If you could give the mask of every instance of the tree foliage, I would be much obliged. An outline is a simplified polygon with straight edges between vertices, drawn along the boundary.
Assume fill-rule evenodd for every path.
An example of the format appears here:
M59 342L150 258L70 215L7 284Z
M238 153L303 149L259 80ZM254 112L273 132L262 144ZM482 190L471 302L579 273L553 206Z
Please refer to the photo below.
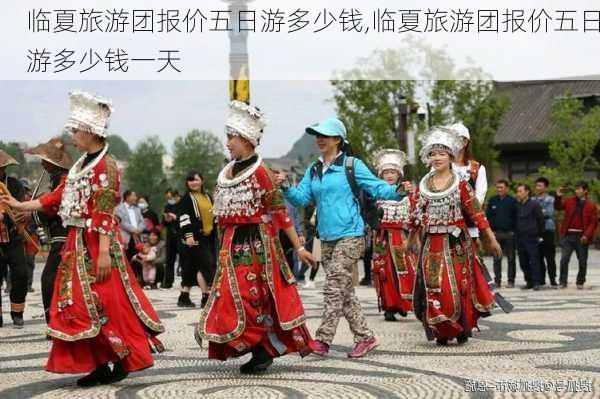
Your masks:
M596 176L600 171L600 163L597 157L597 150L600 143L600 105L586 110L581 100L568 96L565 98L557 100L553 106L552 117L554 128L547 140L550 156L556 163L556 167L542 166L539 170L539 174L544 176L550 180L553 189L559 186L563 186L573 191L575 182L583 179L586 171L596 172ZM600 200L600 183L597 178L589 181L591 194L596 200Z
M184 188L184 181L186 176L190 171L195 170L202 174L205 180L205 186L207 190L212 190L215 184L218 173L223 165L225 157L222 144L220 140L210 132L201 130L193 129L185 136L176 138L173 145L173 158L172 177L176 187Z
M398 148L398 138L401 101L405 98L413 112L419 104L423 113L430 110L429 121L430 126L462 121L471 131L473 156L493 170L498 155L493 148L493 139L501 118L509 105L508 99L495 96L491 78L469 60L464 68L458 68L445 49L435 48L422 41L408 40L397 49L377 50L365 58L359 59L357 67L337 74L331 82L334 89L334 99L339 117L346 123L353 149L358 155L366 159L377 150L383 148ZM415 112L408 115L408 127L419 135L428 127ZM420 175L425 171L418 161L414 175Z
M123 161L128 159L131 154L131 150L127 142L119 135L114 134L108 136L106 140L109 145L109 151L112 156L117 159Z
M134 191L140 195L147 195L150 200L151 207L156 211L161 210L163 203L164 193L167 181L163 168L163 157L166 153L165 147L157 136L152 136L138 144L128 159L127 165L124 172L125 184L127 188Z

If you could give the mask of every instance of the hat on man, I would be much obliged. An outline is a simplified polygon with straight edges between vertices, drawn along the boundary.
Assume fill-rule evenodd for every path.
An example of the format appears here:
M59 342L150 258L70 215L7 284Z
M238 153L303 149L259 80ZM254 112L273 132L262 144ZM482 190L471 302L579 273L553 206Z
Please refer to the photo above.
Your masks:
M41 144L25 151L25 154L33 155L63 169L70 169L73 163L72 159L66 151L64 142L59 138L52 138L46 143Z
M0 149L0 168L5 167L11 165L19 165L19 163L11 156L6 152L5 151Z

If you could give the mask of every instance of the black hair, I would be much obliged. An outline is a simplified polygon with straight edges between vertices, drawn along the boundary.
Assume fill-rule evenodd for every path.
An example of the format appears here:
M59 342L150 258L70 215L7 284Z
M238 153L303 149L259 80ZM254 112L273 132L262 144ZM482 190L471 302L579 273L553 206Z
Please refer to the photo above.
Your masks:
M138 202L140 199L144 199L147 203L149 206L150 204L149 197L146 195L140 195L138 198Z
M548 179L544 177L540 177L535 181L536 185L538 183L543 183L547 188L549 185L550 184Z
M352 148L352 146L349 141L347 141L342 138L342 140L338 148L339 150L343 152L348 156L354 156L354 152Z
M187 184L187 182L194 180L196 176L199 176L202 181L202 184L200 192L205 195L204 183L204 179L203 175L200 172L193 170L187 174L186 179L186 189L190 192L189 187Z
M586 181L580 180L582 181L578 181L575 186L577 188L579 187L583 189L584 191L588 191L589 189L588 183Z
M510 185L509 182L505 179L498 179L496 182L496 184L503 184L507 187L511 186Z
M123 201L126 201L130 196L130 195L134 194L134 192L130 190L126 190L125 192L124 190L123 197Z
M518 184L517 188L519 187L523 187L528 193L532 193L531 192L530 186L524 183L520 183L522 184Z

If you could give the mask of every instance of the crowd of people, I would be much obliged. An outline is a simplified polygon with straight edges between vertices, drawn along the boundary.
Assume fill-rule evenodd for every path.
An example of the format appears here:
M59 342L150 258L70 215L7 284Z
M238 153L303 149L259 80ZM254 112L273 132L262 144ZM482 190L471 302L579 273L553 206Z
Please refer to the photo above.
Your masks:
M579 268L576 280L576 288L583 289L586 281L588 249L593 240L598 223L597 205L589 198L589 184L583 180L575 183L574 196L565 197L563 187L557 188L555 197L548 194L549 180L540 176L535 182L535 192L526 184L518 184L516 188L516 198L509 194L509 182L503 179L496 181L496 195L490 198L487 208L487 217L507 259L507 287L512 289L515 285L517 255L526 283L520 288L538 290L542 287L566 288L568 284L569 264L572 254L576 253ZM565 210L564 215L560 224L559 235L559 246L561 250L560 267L558 272L556 262L556 240L557 236L555 216L555 210ZM495 285L500 287L502 283L502 257L494 257Z
M515 285L517 252L527 289L537 290L544 284L567 286L569 257L575 252L579 262L578 289L585 284L587 254L597 223L596 205L587 198L588 184L577 182L574 197L565 198L563 188L554 197L547 195L548 179L538 178L534 197L526 184L517 185L516 199L509 195L509 182L500 179L486 209L487 177L485 166L471 158L469 130L461 123L433 128L424 137L419 156L430 171L415 186L404 177L407 155L395 149L384 149L374 156L375 171L353 154L344 123L332 117L305 129L314 137L321 156L311 163L296 186L283 171L273 171L266 166L257 150L267 126L263 111L240 101L231 102L225 129L231 161L220 171L214 193L206 192L201 171L190 171L185 180L185 194L169 189L165 193L166 204L159 217L152 209L148 198L126 189L121 195L120 173L105 141L112 108L110 101L84 92L71 93L71 114L65 126L83 157L72 163L61 140L53 139L31 150L51 177L50 193L27 197L21 183L6 174L6 167L17 162L0 150L0 257L10 273L11 314L15 327L22 327L28 284L26 242L34 241L26 226L32 223L46 230L51 248L42 275L42 294L51 348L46 370L59 373L89 373L76 382L83 387L114 383L153 364L152 353L165 349L156 336L165 330L143 289L173 289L176 275L182 276L177 306L196 307L192 299L193 286L201 289L199 320L193 333L200 344L208 340L208 357L225 361L251 352L251 359L240 367L240 373L259 373L269 368L276 357L291 354L327 356L342 317L348 322L355 342L347 357L361 358L379 346L376 332L370 327L354 288L358 283L357 262L362 259L366 269L362 284L372 283L386 322L413 313L422 324L426 338L442 345L467 343L480 318L489 316L496 305L508 313L513 307L498 291L502 283L502 256L508 259L508 288ZM305 280L304 287L310 288L320 267L324 274L322 319L314 335L309 330L297 282ZM556 276L554 211L566 210L560 226L561 255L559 281ZM482 246L495 257L493 279L480 256ZM297 212L303 208L304 224Z

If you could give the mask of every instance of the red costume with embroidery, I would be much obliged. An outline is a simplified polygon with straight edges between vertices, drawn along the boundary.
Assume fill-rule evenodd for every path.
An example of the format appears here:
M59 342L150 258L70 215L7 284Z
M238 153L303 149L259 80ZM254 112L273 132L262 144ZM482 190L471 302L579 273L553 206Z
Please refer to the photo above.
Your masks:
M452 339L462 334L470 336L473 328L477 327L477 321L483 315L489 315L495 301L495 295L490 289L484 277L474 243L467 231L467 221L471 221L482 231L489 227L488 223L473 190L467 182L461 180L455 171L450 187L442 191L434 191L430 184L431 172L423 178L416 194L415 227L420 229L422 240L422 251L418 266L414 303L415 313L424 326L432 331L434 337Z
M261 157L255 156L246 161L230 163L220 174L215 194L214 214L217 218L221 240L217 270L209 300L201 315L196 332L200 337L209 341L209 357L222 360L243 355L261 344L272 358L297 351L303 356L310 353L309 344L311 337L305 325L304 309L296 287L293 273L288 265L278 238L278 230L294 226L288 215L281 191L275 187L272 174L262 163Z
M409 229L410 196L401 201L379 201L377 205L382 215L379 229L374 232L373 251L373 276L376 290L378 295L380 308L385 311L398 312L404 315L412 310L412 302L415 277L414 265L416 257L405 250L408 236L405 231Z
M39 199L48 215L59 214L68 229L68 236L63 248L50 309L50 319L48 334L54 339L46 369L58 373L88 373L105 363L121 361L125 371L136 371L152 366L151 345L160 350L162 346L155 336L164 330L155 311L139 286L125 257L113 211L119 200L120 178L116 163L106 152L106 148L85 166L86 156L82 157L72 168L65 182L57 190ZM95 282L99 252L100 234L108 235L110 239L111 272L105 281Z

